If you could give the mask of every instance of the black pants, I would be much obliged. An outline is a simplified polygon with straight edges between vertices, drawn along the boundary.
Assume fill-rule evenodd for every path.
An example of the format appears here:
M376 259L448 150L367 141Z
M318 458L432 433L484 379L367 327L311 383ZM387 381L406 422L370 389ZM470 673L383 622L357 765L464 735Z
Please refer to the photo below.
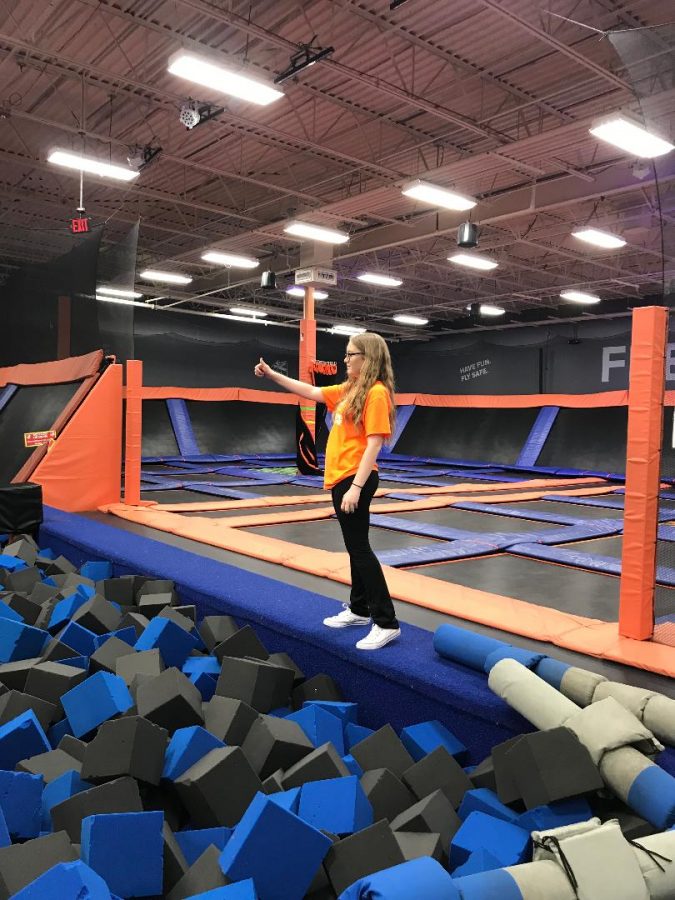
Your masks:
M332 488L332 500L350 559L352 584L350 599L350 608L353 613L360 616L370 616L379 627L390 629L399 628L393 605L381 566L369 543L370 504L379 483L378 472L373 471L363 486L356 511L347 514L341 510L342 499L352 484L354 475L341 481Z

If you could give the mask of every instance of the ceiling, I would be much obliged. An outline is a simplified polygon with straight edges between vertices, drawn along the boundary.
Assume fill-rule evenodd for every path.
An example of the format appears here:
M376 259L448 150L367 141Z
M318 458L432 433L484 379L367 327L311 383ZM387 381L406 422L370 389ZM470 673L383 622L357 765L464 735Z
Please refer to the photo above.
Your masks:
M78 203L79 178L45 162L52 147L72 149L124 164L132 146L162 149L130 186L86 177L84 203L93 223L106 223L106 239L116 240L140 217L138 268L168 268L193 276L189 289L162 291L158 304L184 310L217 311L242 303L259 306L275 322L297 325L303 305L283 292L301 262L299 242L282 231L292 217L350 232L350 242L333 250L339 285L316 308L320 325L363 322L391 337L418 338L473 326L465 309L473 302L499 303L509 314L499 324L615 314L661 291L662 277L675 278L675 245L662 247L661 221L673 227L675 153L660 164L658 185L652 168L593 138L588 129L601 113L638 108L629 74L604 31L658 25L666 19L662 0L552 0L545 4L527 0L408 0L392 11L387 0L0 0L0 278L24 264L49 258L69 248L67 224ZM314 46L335 48L328 57L281 85L285 97L265 108L235 100L176 78L167 71L167 59L180 48L205 52L247 66L251 74L268 81L288 67L290 57L314 38ZM500 262L494 273L477 275L447 262L466 214L435 210L401 195L401 186L417 177L477 198L472 219L480 225L480 249ZM675 61L664 30L654 29L663 39L663 61L655 69L644 105L649 120L671 141L675 132ZM622 250L604 251L581 246L569 232L584 224L616 231L629 241ZM253 274L207 265L200 254L215 249L257 256L262 264ZM181 106L189 97L222 110L189 132L178 119ZM564 288L590 289L604 299L593 311L560 302ZM388 273L404 280L400 289L369 288L355 278L365 270ZM429 318L426 329L396 325L391 317L400 312ZM274 269L280 291L261 290L260 270Z

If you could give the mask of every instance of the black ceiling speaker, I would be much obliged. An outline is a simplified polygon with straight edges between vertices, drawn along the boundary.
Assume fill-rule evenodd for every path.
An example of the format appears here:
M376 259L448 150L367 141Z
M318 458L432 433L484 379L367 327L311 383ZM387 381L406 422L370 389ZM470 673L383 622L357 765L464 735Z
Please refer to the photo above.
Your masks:
M457 243L459 247L468 248L475 248L478 244L478 227L476 224L469 222L465 222L458 228Z
M262 272L261 279L261 288L265 290L276 290L276 276L274 272L270 270L267 270Z

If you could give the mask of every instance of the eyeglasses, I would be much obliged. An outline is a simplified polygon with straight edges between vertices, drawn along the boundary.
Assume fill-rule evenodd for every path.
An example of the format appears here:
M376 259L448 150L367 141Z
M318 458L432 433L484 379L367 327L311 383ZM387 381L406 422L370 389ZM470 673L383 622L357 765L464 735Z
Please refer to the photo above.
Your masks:
M344 358L348 360L352 358L351 357L359 355L363 355L363 353L361 352L356 351L352 352L347 351Z

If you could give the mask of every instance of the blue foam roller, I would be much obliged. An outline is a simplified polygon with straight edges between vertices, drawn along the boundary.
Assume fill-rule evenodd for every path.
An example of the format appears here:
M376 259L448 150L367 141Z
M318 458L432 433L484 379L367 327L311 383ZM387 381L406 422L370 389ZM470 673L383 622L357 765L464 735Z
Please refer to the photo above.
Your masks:
M361 878L340 894L339 900L396 900L411 900L411 898L427 898L435 900L462 900L462 896L457 889L453 880L438 862L430 857L421 857ZM500 894L493 897L504 900Z
M112 896L108 887L101 877L82 861L76 861L67 863L60 863L54 866L13 896L11 900L70 900L111 900Z
M169 619L160 617L156 617L151 620L133 646L139 651L158 648L167 668L172 667L181 668L193 649L198 648L199 642L197 638Z
M296 722L305 733L314 746L318 748L328 742L332 742L341 757L345 752L342 720L318 705L306 706L286 717L289 720Z
M297 815L300 801L301 787L297 787L274 793L269 796L271 800L289 811Z
M78 793L88 790L95 785L82 780L78 772L73 770L64 773L44 787L41 798L40 823L42 831L52 831L51 811L53 807L66 800Z
M502 868L501 862L488 851L483 849L479 849L472 852L467 861L453 871L453 878L455 879L475 874Z
M504 646L503 642L448 624L443 624L437 628L433 640L434 649L439 655L479 671L484 671L485 660L490 654Z
M70 621L62 631L57 634L58 639L72 649L85 656L90 657L98 648L100 644L99 636L76 622Z
M303 707L316 706L321 708L335 716L341 719L345 726L349 723L358 724L358 704L354 702L340 701L312 700L303 702Z
M298 815L316 828L338 835L351 834L373 824L373 808L365 794L357 776L353 775L348 777L343 777L304 783L302 787L298 811Z
M460 763L464 760L467 754L467 747L439 721L433 720L406 727L401 731L400 738L406 748L415 761L418 761L441 745Z
M48 751L52 749L42 728L33 710L28 710L0 727L0 769L13 770L19 761Z
M536 674L549 684L559 690L564 676L570 666L555 659L548 657L544 657L538 664L535 670Z
M666 830L675 824L675 779L658 765L651 765L640 773L634 780L628 792L627 803L632 809L649 822L662 830Z
M50 636L48 632L8 618L1 618L0 623L0 663L16 661L38 657L42 652Z
M529 832L548 830L566 825L587 821L594 816L587 800L582 797L578 797L554 802L550 804L534 808L520 815L517 824Z
M348 723L344 729L344 733L346 746L346 750L350 750L353 746L374 733L374 730L367 727L351 723Z
M224 874L232 881L252 878L259 894L267 900L302 900L332 843L328 837L292 813L284 809L264 794L258 793L235 828L232 836L220 856L220 865Z
M37 837L41 827L41 805L45 784L42 776L21 772L13 772L2 770L0 774L0 807L9 833L13 839L28 839ZM0 847L6 845L0 839Z
M344 756L343 755L342 759L351 774L361 777L363 774L363 770L361 766L351 754L348 754Z
M497 858L504 867L518 864L524 861L530 846L530 833L516 825L480 812L473 812L466 819L452 838L449 855L450 868L454 868L464 863L475 850L484 849Z
M464 822L472 812L479 811L514 824L520 824L518 814L501 802L494 792L486 788L480 788L467 791L464 795L458 811L459 818Z
M199 760L213 750L217 748L223 748L225 744L201 726L192 726L181 728L176 730L171 738L166 750L162 778L174 781Z
M503 659L514 659L530 670L535 669L538 664L544 658L544 654L537 653L506 644L505 646L498 648L488 655L484 663L484 671L487 675L495 665Z
M252 879L247 879L222 887L213 889L206 892L190 896L187 900L259 900L259 896L255 889L255 885Z
M82 859L104 879L110 890L124 898L162 895L163 885L163 812L157 811L103 814L85 817L82 822L82 834L81 851Z
M79 571L81 575L95 582L113 578L113 570L112 563L108 561L88 561L81 566Z
M22 615L3 601L0 599L0 619L9 619L21 623L25 621Z
M494 870L458 878L454 880L454 884L457 889L462 900L503 900L523 900L523 896L516 882L508 872L501 868Z
M105 721L125 712L133 705L133 699L123 679L110 673L102 671L89 677L61 696L61 702L75 737L80 737L90 732Z
M209 846L214 845L219 851L224 848L231 836L233 829L222 826L203 829L193 829L174 833L176 840L190 866L195 862Z

